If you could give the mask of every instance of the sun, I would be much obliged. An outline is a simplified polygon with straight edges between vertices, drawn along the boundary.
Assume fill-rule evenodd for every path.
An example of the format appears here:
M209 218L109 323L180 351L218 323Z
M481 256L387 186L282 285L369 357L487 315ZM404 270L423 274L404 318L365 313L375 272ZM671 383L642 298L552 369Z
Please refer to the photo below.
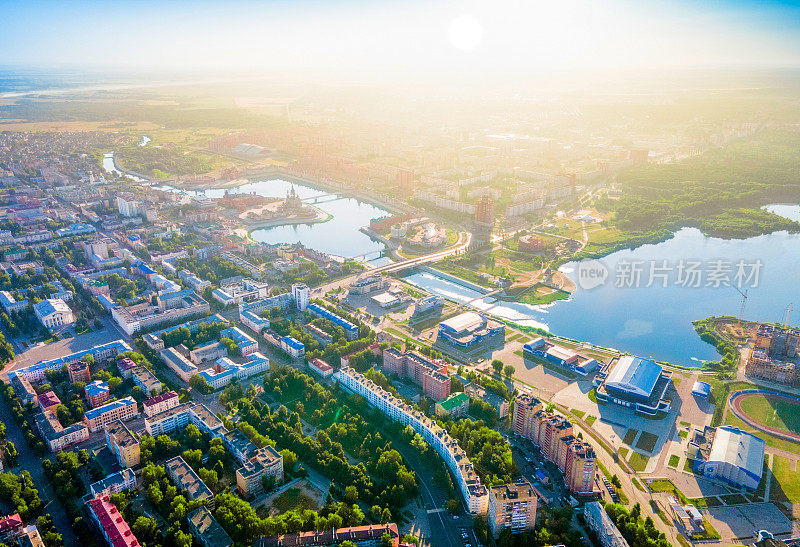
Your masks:
M448 34L449 39L452 45L456 48L463 51L472 51L481 43L483 36L483 27L478 19L471 15L460 15L454 19L450 24Z

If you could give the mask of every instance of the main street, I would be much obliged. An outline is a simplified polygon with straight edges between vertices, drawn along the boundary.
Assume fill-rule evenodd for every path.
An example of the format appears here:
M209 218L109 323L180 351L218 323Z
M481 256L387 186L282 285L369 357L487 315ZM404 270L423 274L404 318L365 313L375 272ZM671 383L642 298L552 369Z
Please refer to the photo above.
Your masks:
M23 470L29 472L43 502L42 513L51 515L55 527L61 534L66 546L78 546L79 542L73 532L71 523L61 502L56 496L42 468L42 458L34 454L27 444L25 438L4 398L0 396L0 419L6 426L6 437L13 442L18 452L18 465L16 469L6 471L19 475Z

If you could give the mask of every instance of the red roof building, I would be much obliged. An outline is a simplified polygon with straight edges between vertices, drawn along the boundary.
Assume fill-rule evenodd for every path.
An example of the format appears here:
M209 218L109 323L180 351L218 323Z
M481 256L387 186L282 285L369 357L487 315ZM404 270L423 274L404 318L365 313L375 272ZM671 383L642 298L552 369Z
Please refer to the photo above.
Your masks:
M323 377L330 377L333 373L333 368L329 364L322 360L318 358L313 358L309 363L309 368L318 374Z
M170 391L150 398L143 402L143 410L145 415L149 417L175 407L179 405L179 395L174 391Z
M92 516L109 545L113 547L138 547L140 544L132 532L129 526L110 499L108 495L102 495L88 501L90 511Z
M19 514L16 513L5 517L0 520L0 538L4 543L7 539L17 537L22 532L23 522Z
M137 366L135 362L129 358L125 357L116 362L122 376L126 378L130 378L132 369Z
M53 391L49 391L38 395L38 401L39 405L42 411L51 410L54 412L56 407L61 403L60 399L57 396Z

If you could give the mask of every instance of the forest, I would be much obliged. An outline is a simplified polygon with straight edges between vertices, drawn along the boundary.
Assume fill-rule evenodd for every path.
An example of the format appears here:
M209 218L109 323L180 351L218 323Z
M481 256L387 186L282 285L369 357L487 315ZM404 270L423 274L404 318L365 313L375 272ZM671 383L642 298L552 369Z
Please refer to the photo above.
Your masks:
M766 204L796 201L800 182L800 167L797 162L797 151L800 147L800 133L793 131L763 130L755 135L674 163L639 166L620 173L618 183L621 194L620 199L598 198L597 209L614 212L613 222L623 233L623 241L632 242L658 241L668 238L670 233L683 227L696 227L708 236L726 238L745 238L782 230L800 232L800 224L762 209Z

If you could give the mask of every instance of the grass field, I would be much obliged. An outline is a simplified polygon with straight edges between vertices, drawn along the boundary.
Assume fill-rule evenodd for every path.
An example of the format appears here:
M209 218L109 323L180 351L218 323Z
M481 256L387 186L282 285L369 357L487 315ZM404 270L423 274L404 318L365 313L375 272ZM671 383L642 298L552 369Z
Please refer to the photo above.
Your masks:
M735 416L732 412L728 412L724 421L725 425L730 425L738 427L743 430L754 433L765 440L768 446L796 454L800 454L800 444L785 440L755 429L751 427Z
M794 464L796 463L786 458L775 455L773 456L772 471L774 478L773 482L771 486L770 499L774 501L787 501L792 503L796 503L800 502L800 474Z
M676 468L679 463L680 459L681 458L677 455L671 455L668 462L668 466L671 467Z
M304 509L318 510L319 508L316 502L302 492L300 488L290 488L274 499L271 507L281 513L293 509L305 510Z
M738 504L744 504L749 501L743 495L738 493L730 494L720 496L723 501L727 504L731 505Z
M669 479L663 478L651 479L647 484L652 492L667 492L671 493L683 504L687 503L687 499L683 492Z
M575 415L582 419L583 419L585 415L585 411L580 410L576 409L571 409L570 412Z
M746 414L755 420L765 425L790 432L800 434L800 405L791 403L784 400L766 396L750 396L741 400L741 408Z
M636 444L636 448L637 448L645 452L651 452L654 450L656 443L658 439L658 436L648 432L642 431Z
M631 468L638 472L644 471L648 463L650 458L641 454L637 452L633 452L628 462L629 462Z
M623 442L628 445L632 445L638 433L638 430L632 429L628 429L623 439Z
M592 426L594 422L595 422L597 418L594 416L591 415L585 418L585 423L586 421L587 425Z

